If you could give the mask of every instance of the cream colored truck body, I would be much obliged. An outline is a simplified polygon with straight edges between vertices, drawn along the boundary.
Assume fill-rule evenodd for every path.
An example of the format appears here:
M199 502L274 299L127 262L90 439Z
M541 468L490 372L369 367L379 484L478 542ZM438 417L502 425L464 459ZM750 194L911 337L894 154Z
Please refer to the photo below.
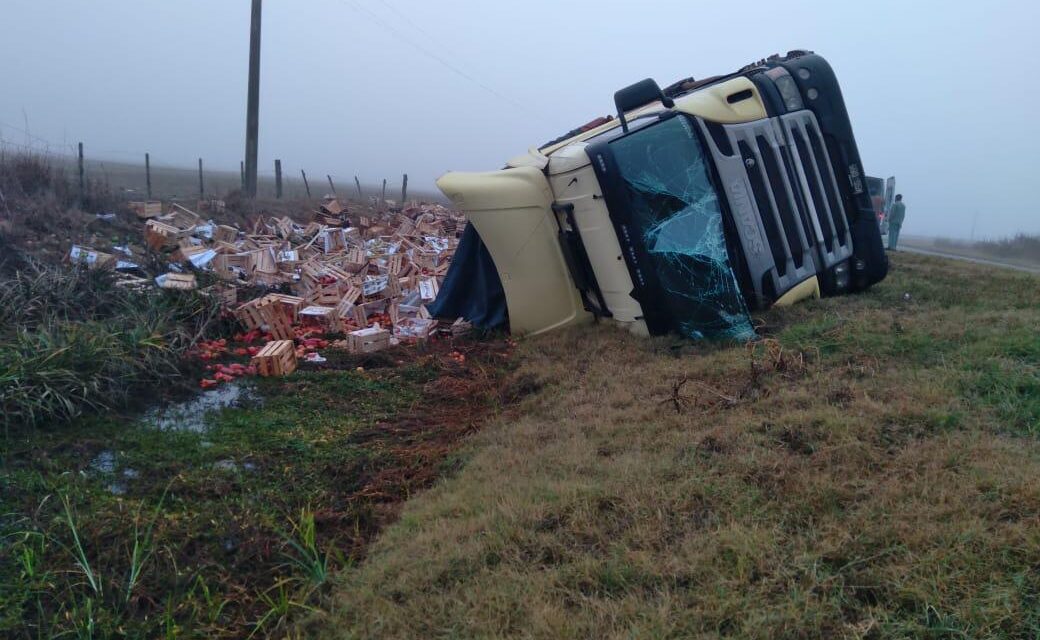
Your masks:
M538 334L572 324L593 322L594 317L583 305L559 246L553 203L572 204L583 242L600 289L615 322L638 334L648 333L639 302L632 298L633 282L621 254L621 249L595 174L585 148L588 139L622 125L617 119L561 142L512 159L503 170L480 173L449 172L436 181L438 186L470 220L490 251L505 291L511 332L521 334ZM768 118L757 86L746 77L737 77L700 89L675 99L673 109L712 122L727 124L754 122ZM807 278L773 303L782 305L820 295L819 283L814 275ZM630 121L643 115L666 110L660 101L626 113ZM730 97L751 91L751 97L733 101Z

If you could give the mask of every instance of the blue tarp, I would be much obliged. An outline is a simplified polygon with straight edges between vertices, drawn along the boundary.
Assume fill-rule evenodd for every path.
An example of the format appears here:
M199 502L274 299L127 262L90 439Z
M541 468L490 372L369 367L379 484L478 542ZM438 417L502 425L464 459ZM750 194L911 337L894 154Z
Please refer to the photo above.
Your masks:
M467 224L437 298L427 309L433 317L453 320L461 316L475 327L489 329L504 326L508 320L506 297L496 268L490 254L472 224Z

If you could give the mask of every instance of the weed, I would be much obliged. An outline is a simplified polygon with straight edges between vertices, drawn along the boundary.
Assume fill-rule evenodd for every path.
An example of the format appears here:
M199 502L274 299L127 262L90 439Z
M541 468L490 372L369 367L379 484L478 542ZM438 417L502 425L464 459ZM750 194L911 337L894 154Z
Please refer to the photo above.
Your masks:
M317 612L315 608L295 599L294 592L289 588L295 581L288 579L282 579L259 595L259 599L267 608L266 612L258 619L248 637L250 638L262 631L269 633L283 626L294 610Z
M93 568L82 545L69 499L67 495L62 497L62 503L64 507L64 513L65 523L68 527L73 537L73 547L68 551L72 554L78 568L82 573L95 598L103 597L103 587L100 576ZM92 604L92 599L87 599L88 605ZM92 612L92 605L87 609Z
M284 539L294 553L286 554L288 561L312 586L317 587L325 583L332 567L331 562L333 551L331 547L323 554L319 549L317 544L314 512L309 508L302 508L300 513L299 519L295 521L290 520L293 530L288 534L283 534Z
M141 573L154 551L153 540L154 527L160 516L170 484L167 486L155 507L151 518L148 523L143 536L140 532L140 511L134 517L134 531L129 569L126 584L124 604L128 604L141 577Z

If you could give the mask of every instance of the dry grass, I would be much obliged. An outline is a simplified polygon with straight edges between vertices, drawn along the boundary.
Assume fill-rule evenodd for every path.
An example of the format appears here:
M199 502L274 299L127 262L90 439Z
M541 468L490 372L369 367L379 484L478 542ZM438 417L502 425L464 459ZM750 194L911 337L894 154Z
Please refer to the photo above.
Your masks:
M1040 426L1040 282L1032 276L900 254L890 279L866 295L819 301L763 317L770 340L758 346L695 345L670 339L644 341L604 326L525 341L511 390L529 393L516 414L474 437L467 465L458 475L413 500L359 568L342 574L328 614L314 617L302 631L331 637L748 638L1036 637L1040 630L1040 447L1034 437Z

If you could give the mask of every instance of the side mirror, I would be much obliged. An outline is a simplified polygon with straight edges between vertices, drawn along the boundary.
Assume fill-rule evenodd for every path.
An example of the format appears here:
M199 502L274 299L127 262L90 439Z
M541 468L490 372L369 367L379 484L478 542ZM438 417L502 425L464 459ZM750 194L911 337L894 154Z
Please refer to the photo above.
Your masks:
M624 113L636 108L659 101L667 108L674 107L674 101L664 95L656 82L650 77L615 92L614 100L623 131L628 132L628 125Z

